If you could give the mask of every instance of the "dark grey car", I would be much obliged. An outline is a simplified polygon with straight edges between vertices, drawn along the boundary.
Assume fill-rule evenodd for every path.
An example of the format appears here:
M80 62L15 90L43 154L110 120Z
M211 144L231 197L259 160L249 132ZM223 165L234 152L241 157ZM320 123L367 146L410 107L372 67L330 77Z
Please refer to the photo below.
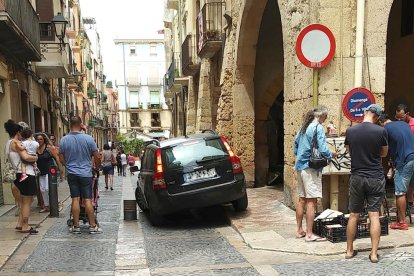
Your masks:
M141 168L135 194L137 203L143 211L148 211L149 219L153 225L161 224L164 215L187 209L199 208L231 202L236 211L244 211L247 207L248 203L245 180L240 160L234 153L224 137L213 134L204 133L186 137L175 138L161 142L157 145L153 144L147 146L141 161Z

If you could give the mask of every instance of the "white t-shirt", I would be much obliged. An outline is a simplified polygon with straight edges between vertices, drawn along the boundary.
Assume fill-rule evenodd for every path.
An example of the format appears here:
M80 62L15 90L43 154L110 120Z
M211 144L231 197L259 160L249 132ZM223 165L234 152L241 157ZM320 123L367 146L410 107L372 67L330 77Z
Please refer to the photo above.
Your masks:
M33 140L27 139L28 140L24 140L22 143L26 150L29 155L37 155L37 151L39 147L39 143L38 142Z
M121 164L123 165L127 165L127 158L126 154L122 153L124 154L121 154Z

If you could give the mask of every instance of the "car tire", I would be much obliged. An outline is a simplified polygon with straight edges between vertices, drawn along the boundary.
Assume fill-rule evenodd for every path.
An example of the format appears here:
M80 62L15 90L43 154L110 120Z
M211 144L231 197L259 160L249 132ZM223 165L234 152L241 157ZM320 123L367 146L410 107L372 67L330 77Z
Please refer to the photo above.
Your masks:
M150 222L152 226L159 226L163 224L164 220L163 216L158 214L157 214L149 208L148 211L148 215Z
M248 205L248 200L247 193L245 193L243 197L232 202L233 207L237 212L241 212L246 210Z
M147 206L146 206L144 198L140 188L138 186L135 191L135 197L137 204L142 211L146 211L147 210Z

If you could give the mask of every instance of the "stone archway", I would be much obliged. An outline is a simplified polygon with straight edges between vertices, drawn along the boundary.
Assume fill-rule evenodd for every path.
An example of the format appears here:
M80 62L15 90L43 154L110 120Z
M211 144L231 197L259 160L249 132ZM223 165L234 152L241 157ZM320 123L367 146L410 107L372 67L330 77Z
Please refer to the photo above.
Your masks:
M241 15L239 19L236 43L236 69L234 73L233 98L233 134L236 138L233 143L237 153L242 160L247 181L252 185L260 186L266 184L269 165L269 153L267 127L269 112L280 92L284 90L283 72L284 68L283 61L284 51L283 47L282 22L278 1L274 0L263 1L245 0L241 10Z

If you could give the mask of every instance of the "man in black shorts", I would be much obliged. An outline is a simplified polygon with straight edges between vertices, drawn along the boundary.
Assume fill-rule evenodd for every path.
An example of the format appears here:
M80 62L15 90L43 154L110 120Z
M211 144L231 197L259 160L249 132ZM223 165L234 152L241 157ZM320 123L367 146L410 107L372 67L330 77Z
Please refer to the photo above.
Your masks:
M377 124L379 117L383 112L381 107L376 104L371 104L364 113L364 117L363 122L347 129L345 143L351 155L351 176L349 182L349 207L350 215L347 227L347 250L345 258L349 259L356 255L356 251L353 248L353 241L356 235L358 218L362 210L363 212L365 200L367 204L367 209L370 221L370 230L372 249L369 258L373 263L379 262L377 253L381 231L379 216L379 209L384 197L385 189L385 180L381 157L387 157L388 147L387 131Z

